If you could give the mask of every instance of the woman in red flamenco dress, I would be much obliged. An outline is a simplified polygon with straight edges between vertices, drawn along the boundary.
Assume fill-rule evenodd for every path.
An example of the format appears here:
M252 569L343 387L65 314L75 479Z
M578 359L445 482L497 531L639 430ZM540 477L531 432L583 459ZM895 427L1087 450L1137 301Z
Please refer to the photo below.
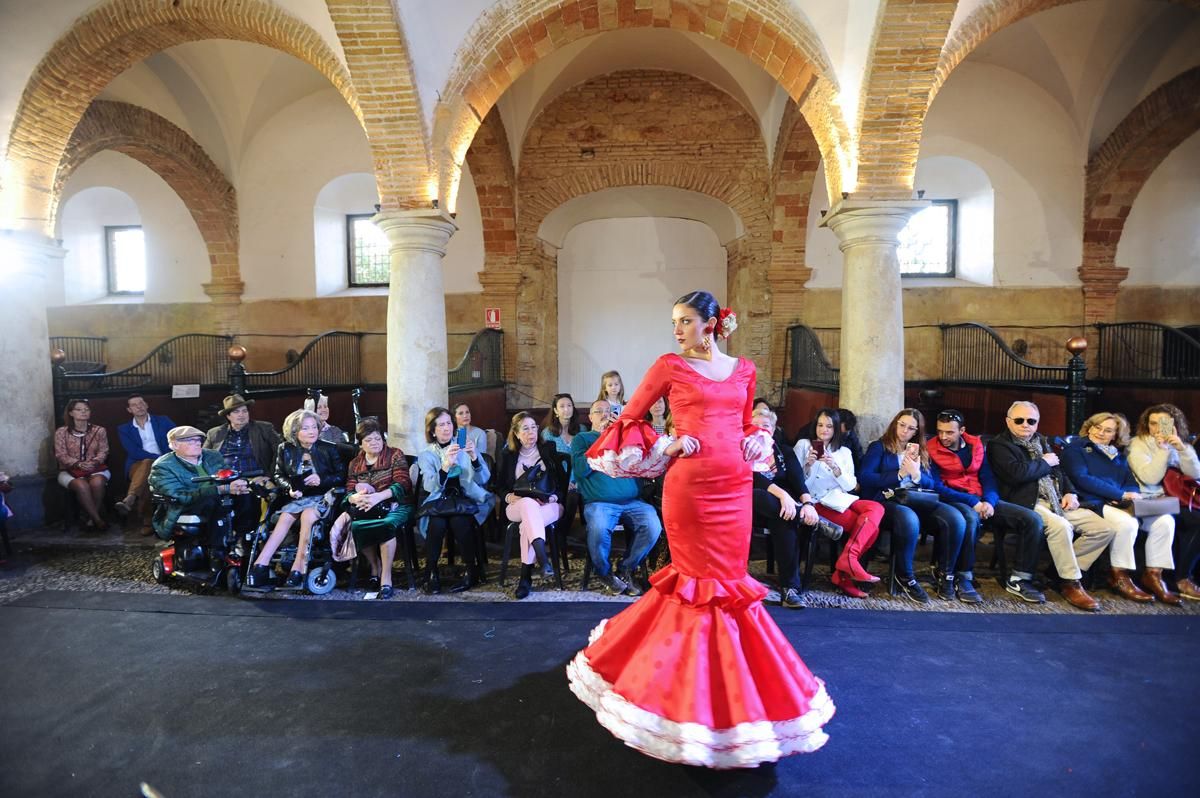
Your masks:
M662 510L673 561L650 578L652 587L639 601L593 629L588 644L566 667L572 691L595 712L600 723L630 747L665 761L715 768L753 767L791 754L815 751L828 740L822 727L836 711L822 681L814 677L760 603L767 590L746 572L752 519L752 475L750 463L769 451L770 442L750 422L756 379L754 363L719 352L714 336L727 337L736 321L707 291L683 296L673 308L674 335L683 353L663 355L651 367L619 419L589 449L589 465L613 477L649 477L665 473ZM672 410L676 437L657 437L643 417L652 404L665 395Z

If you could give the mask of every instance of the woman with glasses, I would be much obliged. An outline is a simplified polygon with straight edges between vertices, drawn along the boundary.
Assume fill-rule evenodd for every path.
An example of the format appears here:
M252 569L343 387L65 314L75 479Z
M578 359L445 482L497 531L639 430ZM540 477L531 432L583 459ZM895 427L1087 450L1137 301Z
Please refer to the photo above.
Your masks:
M1181 605L1180 596L1168 589L1162 577L1162 570L1175 568L1172 553L1175 525L1173 515L1159 515L1137 519L1132 513L1132 502L1143 496L1123 451L1129 443L1129 427L1125 417L1109 412L1101 412L1090 417L1081 425L1080 436L1065 447L1062 453L1063 468L1078 490L1080 501L1100 513L1116 532L1110 545L1111 583L1113 590L1129 600L1145 603L1155 599L1167 605ZM1142 585L1149 589L1148 594L1132 581L1129 574L1137 569L1133 548L1140 528L1148 532L1145 547L1145 568L1141 577Z
M103 427L90 423L90 406L87 399L74 398L67 401L63 416L64 425L54 432L54 453L59 466L58 483L72 493L88 518L84 528L103 532L108 526L101 514L106 486L112 475L106 464L109 448L106 431Z
M1193 445L1185 416L1177 406L1165 403L1152 406L1143 411L1137 423L1137 435L1128 446L1128 462L1144 496L1155 497L1166 495L1165 484L1169 469L1177 469L1176 477L1181 475L1193 479L1200 478L1200 460ZM1200 588L1193 577L1200 565L1200 504L1195 510L1184 506L1176 519L1175 542L1173 554L1176 565L1174 574L1180 596L1185 599L1200 601Z
M965 532L965 523L961 514L938 500L934 478L930 472L923 415L916 408L904 408L894 417L881 438L871 443L864 455L859 480L866 494L883 504L885 511L884 519L891 524L893 554L895 558L894 585L906 598L917 603L930 603L929 597L915 578L913 560L919 537L921 521L937 521L942 528L944 541L938 556L940 572L945 575L937 584L937 595L944 600L954 600L953 567L959 555ZM917 497L908 496L917 491Z
M852 453L843 443L843 430L840 412L833 408L823 408L818 413L812 425L814 432L813 439L802 438L796 443L795 452L805 472L805 481L820 516L841 526L847 531L847 541L831 575L833 584L851 597L861 598L867 595L854 582L876 583L880 579L866 571L860 560L876 541L885 508L877 502L862 499L853 493L858 483Z

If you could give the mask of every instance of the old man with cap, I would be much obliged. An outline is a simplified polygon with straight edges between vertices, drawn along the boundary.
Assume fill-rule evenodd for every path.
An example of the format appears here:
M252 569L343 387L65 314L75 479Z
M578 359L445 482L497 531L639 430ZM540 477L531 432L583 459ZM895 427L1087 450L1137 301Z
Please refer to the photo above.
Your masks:
M281 436L270 422L251 420L249 408L254 404L254 400L247 400L237 393L224 397L222 408L217 412L226 422L209 430L203 448L217 451L224 457L224 466L242 473L260 472L269 477L274 471L276 452L281 442ZM258 500L251 496L235 499L235 528L239 531L250 530L257 525L260 507Z
M157 508L153 519L154 531L162 540L170 539L177 519L184 514L194 514L207 519L211 518L216 509L218 496L224 493L243 495L248 494L248 486L245 480L238 480L223 486L207 483L194 483L193 478L199 476L213 476L226 465L219 452L203 448L205 434L193 426L179 426L171 429L167 434L168 445L171 451L157 458L151 466L149 481L152 492L167 499Z

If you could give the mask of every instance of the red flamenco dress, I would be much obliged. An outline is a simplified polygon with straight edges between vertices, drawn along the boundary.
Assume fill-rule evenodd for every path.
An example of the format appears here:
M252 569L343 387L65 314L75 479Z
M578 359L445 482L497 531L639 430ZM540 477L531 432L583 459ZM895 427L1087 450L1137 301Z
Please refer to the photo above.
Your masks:
M588 645L566 667L572 691L595 712L600 723L630 747L665 761L716 768L752 767L791 754L818 750L828 739L822 727L836 711L821 679L814 677L760 603L767 590L746 572L752 519L752 474L740 451L744 436L763 433L749 424L756 380L754 363L741 358L730 377L719 383L699 374L679 355L667 354L656 360L622 414L588 450L591 467L613 476L656 476L664 472L663 515L673 561L651 577L652 588L640 600L592 630ZM663 452L672 439L657 436L642 417L661 395L669 399L677 435L689 435L700 441L700 452L687 458L667 458Z

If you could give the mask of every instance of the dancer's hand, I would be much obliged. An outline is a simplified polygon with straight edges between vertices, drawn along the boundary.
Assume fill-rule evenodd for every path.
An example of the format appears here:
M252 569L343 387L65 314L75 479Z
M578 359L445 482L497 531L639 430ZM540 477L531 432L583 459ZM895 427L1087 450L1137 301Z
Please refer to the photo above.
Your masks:
M700 449L700 442L694 437L687 435L682 435L665 449L665 455L673 457L687 457L697 453Z
M761 458L765 450L762 440L758 434L755 434L742 439L742 449L744 460L748 462L752 462Z

